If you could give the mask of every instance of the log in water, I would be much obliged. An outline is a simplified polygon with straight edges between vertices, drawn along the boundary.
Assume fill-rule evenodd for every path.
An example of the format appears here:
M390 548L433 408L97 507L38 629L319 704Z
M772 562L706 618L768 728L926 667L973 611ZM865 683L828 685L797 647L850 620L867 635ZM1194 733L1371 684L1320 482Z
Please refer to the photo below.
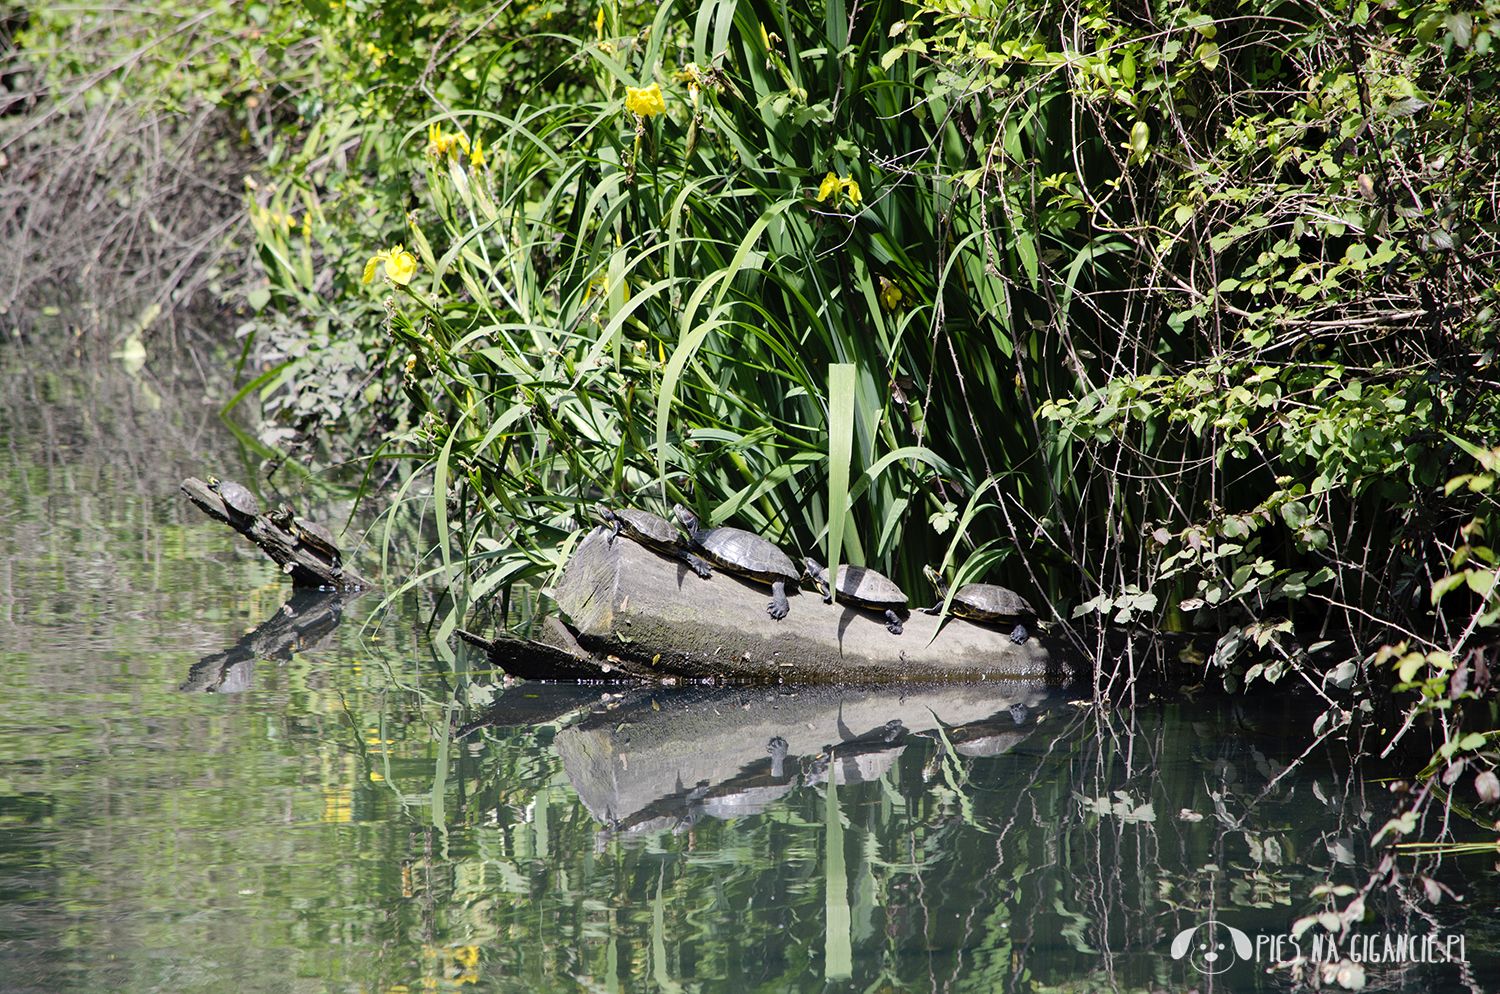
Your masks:
M614 657L609 672L620 675L622 669L662 677L807 683L920 681L927 682L1006 680L1067 683L1079 676L1060 641L1041 634L1018 646L1009 639L1010 626L992 627L954 618L943 620L913 610L902 635L891 635L879 613L840 602L826 605L816 592L788 590L791 608L787 618L777 622L767 615L770 587L718 571L702 580L682 561L657 553L621 536L612 540L608 529L597 528L581 542L554 594L581 648L597 660Z

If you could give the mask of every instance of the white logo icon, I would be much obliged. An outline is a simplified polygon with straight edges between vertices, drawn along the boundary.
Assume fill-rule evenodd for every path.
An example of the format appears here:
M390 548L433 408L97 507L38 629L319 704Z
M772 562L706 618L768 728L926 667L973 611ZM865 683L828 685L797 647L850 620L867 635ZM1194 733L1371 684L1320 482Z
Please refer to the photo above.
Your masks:
M1217 974L1226 971L1240 959L1252 960L1254 952L1250 937L1244 932L1231 926L1211 920L1184 930L1173 939L1170 949L1171 957L1177 961L1186 956L1202 974Z

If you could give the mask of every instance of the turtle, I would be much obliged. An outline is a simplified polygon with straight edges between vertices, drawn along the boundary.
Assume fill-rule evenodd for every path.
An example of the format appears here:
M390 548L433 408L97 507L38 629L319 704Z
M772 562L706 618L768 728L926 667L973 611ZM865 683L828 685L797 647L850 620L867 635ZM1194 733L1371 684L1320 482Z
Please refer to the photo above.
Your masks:
M206 480L207 487L218 495L226 508L235 515L245 518L255 518L259 513L260 509L258 501L254 494L244 486L235 482L222 480L213 475L209 475Z
M906 612L907 596L892 580L877 572L863 567L840 564L833 590L828 589L828 570L811 558L804 556L805 574L818 588L826 603L832 603L835 593L840 600L885 614L887 628L894 636L904 633L900 612Z
M269 519L276 525L303 545L330 562L333 567L337 568L341 566L342 554L332 533L325 527L318 523L295 517L291 506L284 502L268 514Z
M684 548L684 542L681 536L666 519L645 511L629 508L613 509L600 504L597 509L601 518L613 528L610 543L623 532L634 541L670 557L682 560L703 579L712 576L712 567L708 561Z
M952 598L950 609L953 615L975 621L995 624L1016 621L1010 636L1011 640L1018 645L1023 644L1030 638L1025 622L1028 618L1035 622L1036 613L1026 600L1014 591L999 585L973 583L960 587ZM934 584L940 599L937 605L924 611L929 614L941 614L943 600L948 597L948 584L938 572L930 566L924 566L924 575Z
M701 531L696 515L678 503L672 510L688 533L690 547L710 562L729 572L770 584L773 598L766 608L772 619L780 620L788 614L789 608L785 590L787 583L798 584L800 576L790 559L770 541L749 531L725 526Z

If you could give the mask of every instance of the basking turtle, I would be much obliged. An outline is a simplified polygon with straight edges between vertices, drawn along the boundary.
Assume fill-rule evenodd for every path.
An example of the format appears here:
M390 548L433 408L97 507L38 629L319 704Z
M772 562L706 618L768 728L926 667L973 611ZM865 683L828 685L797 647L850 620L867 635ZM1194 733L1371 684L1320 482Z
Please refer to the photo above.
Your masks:
M899 612L905 612L908 598L895 583L880 573L862 567L840 564L833 590L829 590L827 569L811 558L805 557L805 574L818 588L826 603L832 603L835 594L840 600L885 614L887 628L893 635L903 634L903 625Z
M206 478L206 484L209 489L219 495L225 507L235 515L245 518L253 518L258 515L260 510L257 498L249 489L235 482L222 480L212 474Z
M674 513L689 535L690 546L710 562L729 572L770 584L773 598L766 609L772 618L779 620L785 617L789 610L785 589L788 582L795 584L801 579L790 559L770 541L749 531L725 526L700 531L697 516L679 504L674 506Z
M623 531L626 536L639 543L673 558L681 559L701 577L706 578L712 575L712 566L701 557L686 550L681 536L667 520L649 512L628 508L613 509L600 504L597 509L601 518L613 527L611 542Z
M318 523L295 517L291 506L283 502L267 515L273 524L285 531L300 543L330 562L336 569L341 566L341 552L332 533L325 527Z
M1025 621L1035 621L1037 616L1027 601L1014 591L998 585L973 583L958 589L951 602L950 610L953 615L975 621L996 624L1016 622L1009 638L1017 644L1023 644L1030 638ZM942 602L948 596L948 584L936 570L929 566L924 566L924 575L935 585L940 601L933 608L925 609L928 614L941 614Z

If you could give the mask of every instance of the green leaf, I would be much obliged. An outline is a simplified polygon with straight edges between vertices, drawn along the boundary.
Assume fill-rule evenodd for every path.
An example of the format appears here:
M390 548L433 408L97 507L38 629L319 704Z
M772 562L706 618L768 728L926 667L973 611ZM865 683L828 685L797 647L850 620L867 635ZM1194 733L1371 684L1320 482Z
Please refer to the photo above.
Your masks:
M829 365L829 433L828 472L829 488L828 507L829 523L826 567L831 578L837 578L848 501L849 473L855 427L856 366L850 362Z
M1442 597L1452 590L1467 583L1468 574L1472 571L1465 570L1442 578L1434 583L1431 590L1431 603L1436 605Z
M1281 512L1283 519L1288 526L1294 529L1302 528L1312 515L1306 505L1298 500L1282 505Z

